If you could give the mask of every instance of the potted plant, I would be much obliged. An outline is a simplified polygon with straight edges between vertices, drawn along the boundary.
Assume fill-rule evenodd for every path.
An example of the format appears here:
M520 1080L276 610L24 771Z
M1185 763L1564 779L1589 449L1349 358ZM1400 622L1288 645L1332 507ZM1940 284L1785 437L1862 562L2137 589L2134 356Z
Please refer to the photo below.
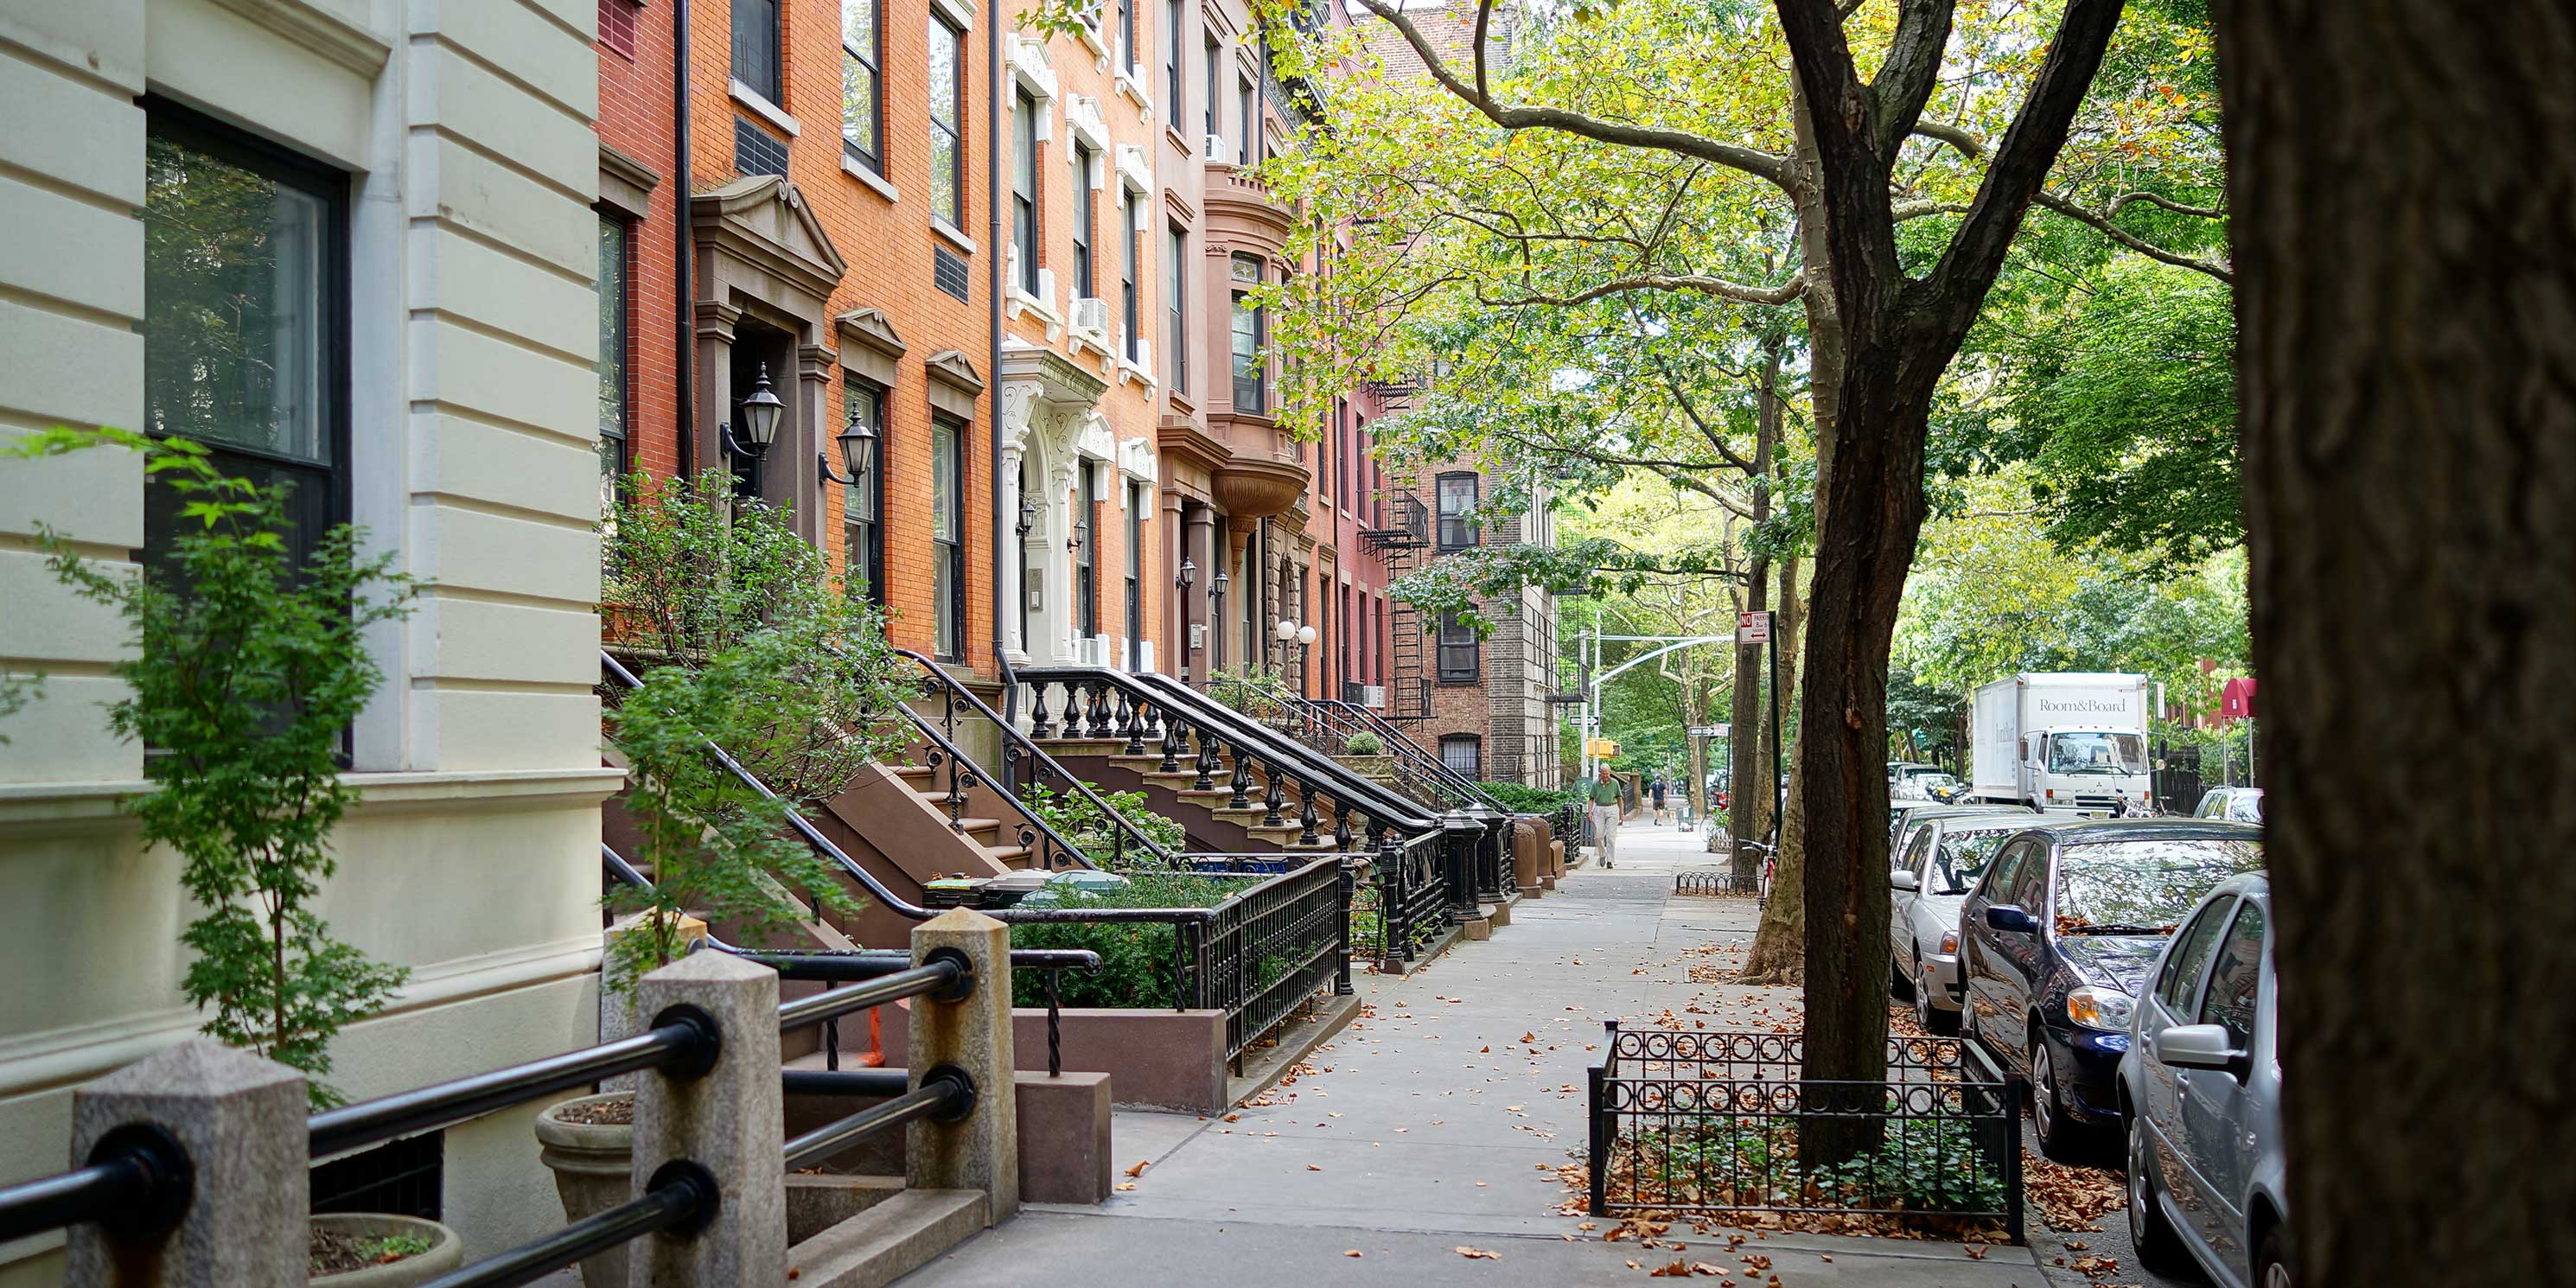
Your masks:
M19 455L56 454L110 444L142 453L149 484L177 494L182 525L164 560L134 570L102 571L55 530L38 533L52 573L74 592L119 614L133 647L112 668L128 695L108 707L111 729L152 749L145 766L155 788L126 801L144 843L180 856L180 884L200 914L180 936L194 954L181 983L186 998L209 1016L204 1033L302 1071L317 1110L342 1100L328 1081L331 1041L345 1027L382 1008L409 974L334 938L310 905L336 867L328 839L358 793L341 774L342 737L383 678L362 638L369 627L407 614L412 582L391 569L391 554L361 558L359 531L343 524L321 534L301 560L292 549L287 488L224 475L199 443L117 431L55 429L20 444ZM412 1217L316 1218L338 1227L370 1221L431 1246L395 1262L456 1261L455 1233Z
M355 1213L313 1215L308 1268L311 1288L415 1288L458 1268L463 1262L463 1245L454 1231L438 1222L391 1214Z

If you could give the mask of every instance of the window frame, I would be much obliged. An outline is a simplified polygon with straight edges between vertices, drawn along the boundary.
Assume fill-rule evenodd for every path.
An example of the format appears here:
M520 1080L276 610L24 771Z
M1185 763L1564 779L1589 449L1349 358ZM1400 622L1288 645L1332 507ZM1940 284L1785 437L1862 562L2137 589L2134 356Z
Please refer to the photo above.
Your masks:
M1184 119L1184 91L1183 42L1179 39L1183 25L1183 0L1166 0L1165 11L1166 20L1165 55L1169 120L1176 125Z
M934 473L932 516L929 533L934 563L934 653L943 661L964 661L967 650L966 532L968 443L967 423L947 413L934 411L932 418L931 462ZM937 480L939 445L944 434L951 444L948 478L950 505L948 537L940 536ZM940 573L947 574L947 594L940 594L935 583Z
M1081 638L1088 639L1099 635L1099 576L1097 550L1099 535L1097 530L1098 492L1095 470L1088 462L1076 466L1073 533L1080 541L1073 551L1076 622Z
M942 105L934 99L929 103L931 215L963 233L969 155L965 133L967 85L972 70L964 30L933 5L928 18L930 43L924 67L934 66L944 46L954 63L954 93L946 108L947 119L942 120ZM955 158L948 185L937 184L938 158L943 141Z
M1222 138L1221 93L1222 45L1213 31L1203 31L1205 56L1204 87L1206 98L1203 113L1206 136Z
M633 371L629 357L633 335L633 221L604 209L598 209L603 252L594 287L600 302L600 391L599 456L602 469L602 517L613 515L623 476L629 471L634 398ZM613 228L616 241L614 304L610 303L607 243ZM615 425L609 424L608 382L615 382ZM614 376L609 372L613 347Z
M732 79L747 87L773 106L783 107L784 94L783 3L779 0L730 0L730 27L729 72ZM744 75L743 59L747 48L747 35L765 51L763 66L752 70L762 74L761 80ZM754 6L766 12L766 32L746 31L746 10ZM757 40L765 34L765 41Z
M1142 595L1146 507L1151 504L1151 491L1142 481L1125 482L1128 504L1125 569L1126 655L1127 668L1132 672L1141 670L1144 629L1144 617Z
M882 177L885 172L885 81L883 73L885 7L881 0L842 0L842 43L844 63L842 129L845 155ZM848 81L850 64L864 68L869 82L869 140L864 148L850 138ZM872 17L867 34L869 48L863 52L850 44L850 6L855 3L868 3Z
M332 527L354 522L352 467L353 333L351 223L354 204L351 175L316 158L281 147L152 94L138 100L145 111L146 139L157 137L317 199L322 203L320 268L316 284L319 386L326 404L319 421L327 459L319 463L277 451L157 431L151 421L150 362L145 357L143 430L157 437L185 437L206 447L217 467L246 466L296 477L299 490L317 478L325 487L314 530L306 535L307 547ZM145 545L137 558L153 563L167 540L155 541L154 509L147 496ZM149 354L151 310L147 272L144 323L136 328ZM148 184L139 216L150 220Z
M1255 88L1251 80L1238 72L1237 110L1240 117L1241 138L1237 141L1237 168L1248 168L1255 164L1254 140L1258 111Z
M1167 268L1165 284L1168 297L1166 347L1173 391L1185 396L1190 394L1188 356L1186 263L1188 230L1176 221L1167 225L1167 238L1170 262Z
M2172 945L2148 993L2176 1021L2196 1013L2217 944L2232 924L2238 898L2232 897L2208 902L2173 935ZM2191 936L2203 926L2209 927L2208 952L2185 973L2184 967L2196 949Z
M1095 155L1089 145L1077 139L1071 146L1073 181L1073 210L1072 231L1076 298L1097 298L1096 243L1096 199L1090 185L1091 166Z
M1254 290L1266 283L1266 268L1257 256L1234 254L1229 259L1231 312L1229 323L1229 372L1231 380L1231 400L1234 411L1268 414L1268 387L1265 355L1266 339L1266 309L1249 301L1250 291L1237 284L1246 281L1235 271L1247 263L1253 265L1255 275L1249 282ZM1251 351L1247 356L1234 343L1243 337L1242 321L1249 318Z
M1445 686L1467 686L1481 683L1481 641L1472 628L1464 624L1456 612L1440 615L1435 640L1435 670L1438 683ZM1464 666L1452 664L1452 651L1464 649ZM1453 633L1464 638L1453 639Z
M1040 261L1040 212L1038 201L1040 166L1036 134L1037 100L1025 87L1013 86L1012 230L1013 246L1017 253L1015 288L1030 296L1037 296Z
M1452 471L1439 474L1435 479L1435 531L1436 547L1441 553L1481 546L1481 529L1473 517L1481 503L1481 475L1471 471ZM1467 505L1463 510L1453 512L1449 505L1451 485L1460 482L1466 483ZM1463 539L1452 540L1453 522L1464 532Z
M2196 1000L2192 1023L2220 1025L2230 1033L2230 1051L2251 1052L2259 1023L2262 978L2268 943L2268 910L2256 899L2241 898L2214 946ZM2244 1016L2245 1026L2242 1034L2222 1016L2213 1018L2212 1009L2217 1000L2217 984L2239 938L2238 932L2249 916L2260 919L2253 939L2252 956L2243 963L2252 977L2252 989L2245 998Z
M1132 78L1136 70L1135 47L1136 43L1135 0L1117 0L1119 59L1118 65L1122 71Z
M1141 224L1143 216L1143 199L1141 194L1129 191L1122 193L1122 357L1131 364L1139 361L1142 346L1141 275Z
M1449 733L1441 735L1435 750L1444 768L1476 781L1482 781L1482 736L1470 733ZM1468 763L1463 765L1452 760L1452 748L1463 748L1469 752Z
M874 412L863 421L877 434L867 474L854 484L841 484L843 500L844 575L856 570L864 579L863 597L883 608L887 603L884 568L887 493L885 479L889 455L885 412L890 391L864 377L845 373L843 384L843 420L846 425L857 398L866 398ZM849 499L860 494L867 496L870 511L865 521L852 520Z

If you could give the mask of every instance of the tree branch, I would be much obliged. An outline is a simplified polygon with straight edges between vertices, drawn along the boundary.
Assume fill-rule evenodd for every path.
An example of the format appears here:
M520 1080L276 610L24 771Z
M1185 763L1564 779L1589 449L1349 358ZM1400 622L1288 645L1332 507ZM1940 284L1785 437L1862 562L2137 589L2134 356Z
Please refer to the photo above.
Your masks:
M2128 205L2143 202L2188 215L2206 218L2224 217L2224 207L2191 207L2148 192L2131 192L2118 197L2108 213L2092 210L2062 196L2041 189L2031 198L2035 203L2093 228L2116 244L2153 260L2206 275L2220 282L2233 284L2231 267L2167 250L2113 225L2112 218ZM1918 122L1913 132L1949 145L1970 159L1983 160L1989 155L1982 141L1969 131L1941 122Z
M1408 17L1382 0L1358 0L1362 7L1394 28L1402 36L1436 82L1497 125L1508 130L1544 128L1623 146L1662 151L1713 162L1785 187L1787 175L1782 157L1675 129L1613 121L1562 108L1501 103L1484 88L1484 9L1480 7L1473 85L1461 80Z
M1910 133L1938 79L1954 14L1954 0L1902 0L1902 10L1887 56L1869 89L1871 142L1876 153L1890 158Z
M2034 85L1997 148L1970 210L1923 286L1945 330L1964 331L1986 286L1992 282L2024 217L2068 135L2074 116L2099 68L2123 7L2122 0L2069 0Z
M1796 301L1806 288L1803 271L1781 284L1769 287L1753 286L1707 275L1689 274L1643 274L1613 279L1567 294L1528 293L1516 298L1495 298L1487 296L1481 287L1476 291L1479 303L1488 307L1566 307L1583 304L1616 293L1634 290L1690 291L1751 304L1780 305Z

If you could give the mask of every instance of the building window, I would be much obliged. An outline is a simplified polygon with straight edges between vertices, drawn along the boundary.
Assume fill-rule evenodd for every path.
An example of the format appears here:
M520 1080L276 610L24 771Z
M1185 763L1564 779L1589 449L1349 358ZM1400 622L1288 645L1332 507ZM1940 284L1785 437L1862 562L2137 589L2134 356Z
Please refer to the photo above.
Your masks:
M1450 770L1472 781L1482 779L1481 736L1468 734L1453 734L1441 736L1439 747L1442 764Z
M636 55L636 18L637 0L599 0L597 7L597 30L599 45L632 61Z
M1127 486L1128 496L1125 558L1126 670L1142 671L1142 643L1144 631L1144 613L1141 593L1146 510L1151 503L1151 493L1145 484L1130 482Z
M1189 393L1188 350L1188 334L1185 329L1186 307L1185 275L1187 231L1177 223L1168 228L1168 249L1165 282L1167 305L1166 347L1172 387L1177 393Z
M1076 298L1097 298L1094 250L1096 235L1095 202L1090 184L1094 152L1086 145L1077 141L1073 146L1073 248Z
M964 474L963 425L947 416L934 416L932 428L932 533L933 547L934 649L941 658L956 660L964 657L965 621Z
M883 173L883 114L882 33L879 0L842 0L843 85L843 135L846 154L879 174Z
M845 575L860 582L869 601L885 604L883 558L885 489L884 464L886 457L882 390L854 379L845 382L845 415L875 432L877 438L862 471L843 490L844 542L847 565Z
M1249 292L1262 284L1262 266L1257 257L1238 255L1231 259L1231 275L1236 287L1232 293L1231 348L1232 399L1235 410L1259 413L1266 411L1265 373L1262 352L1266 339L1266 311L1254 302Z
M1206 36L1204 44L1205 72L1204 132L1211 141L1221 137L1220 103L1221 47L1216 37L1211 33ZM1211 143L1206 160L1221 160Z
M1141 322L1138 284L1141 254L1142 199L1130 193L1122 207L1122 316L1124 357L1131 363L1139 361L1142 353Z
M1013 243L1016 250L1015 284L1019 290L1034 297L1037 293L1038 247L1036 101L1025 89L1015 92L1013 120L1014 148L1012 188Z
M346 409L348 327L347 176L158 109L149 116L143 218L145 431L157 437L184 437L206 445L222 471L264 485L288 485L289 553L300 566L328 527L347 518ZM146 488L146 556L164 553L181 529L184 498L169 487Z
M732 0L731 60L733 77L774 105L783 104L779 0Z
M1444 684L1475 684L1480 674L1480 641L1472 628L1461 621L1456 613L1448 613L1441 616L1438 629L1437 663L1438 681Z
M1085 462L1077 467L1077 490L1073 532L1078 621L1081 635L1087 638L1098 635L1098 574L1096 557L1097 533L1095 528L1098 500L1093 466Z
M630 229L626 222L603 215L600 219L596 287L598 314L597 370L598 374L598 452L601 475L601 512L604 518L614 512L619 478L627 471L626 457L630 409L630 375L627 357L631 295L629 252Z
M1136 32L1134 9L1135 0L1117 0L1118 38L1120 53L1120 66L1132 76L1136 68L1135 54Z
M1165 10L1166 24L1164 31L1168 119L1176 125L1182 120L1182 94L1183 76L1181 52L1182 8L1181 0L1166 0Z
M929 21L929 50L928 61L931 134L931 206L933 215L962 230L965 165L962 128L966 69L962 31L934 9Z
M1238 166L1249 167L1255 163L1254 138L1258 131L1258 119L1252 82L1245 78L1238 78L1238 123L1241 135L1237 142Z
M1436 487L1438 548L1445 551L1479 545L1480 535L1473 518L1479 499L1479 477L1472 473L1450 473L1437 476Z

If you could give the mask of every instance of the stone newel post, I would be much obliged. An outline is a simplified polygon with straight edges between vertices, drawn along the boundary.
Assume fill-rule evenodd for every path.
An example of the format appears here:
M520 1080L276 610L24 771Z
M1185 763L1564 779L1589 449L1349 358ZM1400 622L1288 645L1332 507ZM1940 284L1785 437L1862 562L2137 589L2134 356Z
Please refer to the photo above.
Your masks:
M629 1282L636 1288L700 1288L705 1285L784 1284L787 1242L778 975L773 969L721 952L701 952L654 971L638 982L637 1011L649 1020L679 1005L694 1007L713 1020L721 1036L714 1065L694 1078L661 1071L642 1075L635 1092L633 1196L642 1197L656 1171L677 1159L695 1162L714 1177L722 1199L709 1225L689 1236L657 1232L633 1244Z
M968 909L952 909L912 931L912 960L919 965L936 953L953 952L965 956L973 975L973 991L961 1001L945 1002L926 995L911 1002L908 1048L911 1084L916 1090L931 1070L954 1069L970 1078L976 1097L971 1114L951 1124L916 1118L910 1125L906 1151L907 1188L984 1190L988 1195L987 1221L999 1224L1019 1207L1018 1131L1014 1085L1013 1017L1008 930L1005 924Z
M185 1214L156 1247L119 1243L104 1223L86 1222L68 1227L66 1283L81 1288L111 1284L141 1288L289 1288L307 1280L307 1095L305 1078L293 1069L198 1036L176 1044L75 1092L71 1164L82 1167L103 1137L136 1124L158 1128L185 1150L193 1176Z

